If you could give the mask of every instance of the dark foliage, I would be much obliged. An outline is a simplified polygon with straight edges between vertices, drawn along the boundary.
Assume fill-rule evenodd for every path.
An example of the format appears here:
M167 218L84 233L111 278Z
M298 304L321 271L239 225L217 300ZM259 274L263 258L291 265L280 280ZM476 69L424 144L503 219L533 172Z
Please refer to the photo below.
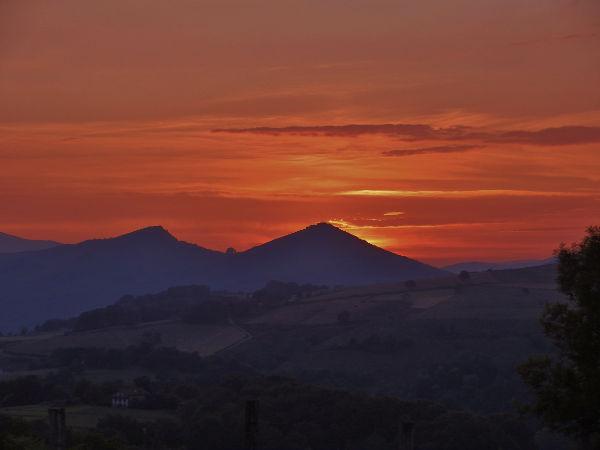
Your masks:
M170 319L180 319L187 323L202 324L215 324L226 323L236 318L241 318L262 312L266 308L275 307L295 298L309 297L315 293L327 290L327 286L320 286L272 281L264 287L256 291L251 298L241 295L222 293L212 293L208 287L195 285L174 287L159 293L139 296L125 295L113 305L84 312L77 317L69 319L52 319L36 327L36 331L45 332L65 329L80 332L116 326L125 326Z
M559 260L558 288L567 296L568 301L548 305L541 320L546 334L553 342L557 351L555 357L546 356L533 358L519 368L520 374L535 394L535 401L527 409L540 417L551 428L579 438L588 447L600 446L600 227L591 227L582 241L569 247L562 245L557 253Z
M0 414L0 450L41 450L45 448L44 443L44 437L47 433L47 427L45 423L37 421L30 422Z
M194 308L210 299L210 289L205 286L183 286L171 288L158 294L150 294L136 297L129 295L122 297L116 304L82 313L75 321L73 328L76 332L119 325L131 325L139 323L149 322L185 316L187 311Z
M116 370L137 367L152 370L165 370L185 372L191 372L205 369L206 363L204 359L193 353L179 351L175 348L157 347L146 344L131 346L124 349L88 348L63 348L56 350L51 354L49 364L55 367L64 367L88 369L109 369Z
M405 287L410 290L414 289L418 286L417 285L416 281L412 280L407 280L405 283Z
M309 297L318 292L322 292L327 290L328 286L320 286L309 284L300 284L292 282L270 281L263 288L258 290L253 293L252 298L260 302L265 305L269 305L273 306L281 303L299 298Z
M173 418L146 422L127 416L112 414L100 420L95 430L71 432L71 448L84 449L128 448L237 450L244 447L244 402L249 399L259 400L259 430L258 441L261 449L311 449L316 450L373 448L384 450L397 448L399 422L408 418L416 423L415 440L420 449L474 450L502 448L506 450L528 450L533 447L530 429L508 416L483 417L467 413L451 412L440 406L429 402L407 402L385 397L373 397L311 386L280 377L224 377L219 381L206 382L196 377L136 380L136 385L149 395L173 399ZM18 421L2 422L0 417L0 424L5 425L5 436L23 436L31 440L39 439L43 434ZM107 386L79 380L77 391L86 402L92 402L87 393L123 388L118 384ZM52 382L60 383L58 377Z

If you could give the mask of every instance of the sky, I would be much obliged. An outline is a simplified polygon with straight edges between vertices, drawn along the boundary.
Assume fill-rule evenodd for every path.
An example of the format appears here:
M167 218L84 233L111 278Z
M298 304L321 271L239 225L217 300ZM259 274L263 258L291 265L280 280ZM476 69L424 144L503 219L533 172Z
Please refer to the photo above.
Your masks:
M600 223L600 4L595 0L264 0L108 0L83 2L79 0L4 0L0 2L0 231L30 238L75 242L94 237L108 237L160 223L180 239L219 250L232 246L240 251L316 222L327 221L388 250L439 265L468 260L507 260L548 257L560 242L579 240L587 226Z

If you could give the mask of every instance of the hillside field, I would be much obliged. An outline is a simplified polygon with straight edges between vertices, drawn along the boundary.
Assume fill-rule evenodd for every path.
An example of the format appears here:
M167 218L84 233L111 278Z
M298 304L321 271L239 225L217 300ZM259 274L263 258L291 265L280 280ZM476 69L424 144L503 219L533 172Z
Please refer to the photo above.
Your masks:
M44 334L36 336L12 337L6 337L0 338L0 350L8 354L30 356L44 356L59 348L82 347L123 348L142 343L149 333L158 333L160 337L160 345L167 347L174 347L182 351L194 352L202 356L208 356L248 339L249 335L242 329L234 325L203 325L189 324L178 321L164 321L162 322L146 323L134 326L120 326L90 331L64 334L58 333Z

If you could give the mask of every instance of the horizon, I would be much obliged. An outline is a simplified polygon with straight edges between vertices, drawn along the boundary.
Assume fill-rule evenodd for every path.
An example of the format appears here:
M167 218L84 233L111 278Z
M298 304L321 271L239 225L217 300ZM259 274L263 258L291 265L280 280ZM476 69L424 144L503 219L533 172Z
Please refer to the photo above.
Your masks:
M0 0L0 425L0 448L80 450L114 449L481 450L600 450L600 0L179 0Z
M600 36L597 20L600 5L592 0L573 2L554 0L525 4L495 0L488 4L470 0L453 5L438 1L404 4L385 0L317 3L231 0L223 3L185 2L175 6L168 2L109 1L84 5L72 0L61 0L51 3L6 1L0 7L2 73L0 115L0 230L20 236L74 243L91 236L111 236L152 223L161 223L181 239L212 248L248 248L300 228L306 223L331 222L382 248L435 264L484 259L503 261L544 257L561 242L573 242L600 217L600 92L600 67L597 52Z
M113 239L141 232L152 229L159 229L173 237L178 241L192 244L205 249L220 252L225 254L230 247L220 248L214 248L204 245L200 242L193 242L182 239L167 228L159 224L154 224L108 236L91 236L82 240L70 242L57 241L51 238L39 240L44 241L53 242L59 245L77 245L89 241L98 240ZM300 228L246 248L233 248L239 253L244 252L263 245L273 241L308 229L309 228L321 225L329 225L335 228L367 242L372 245L402 256L408 257L416 260L409 255L379 247L375 243L371 242L332 222L319 222L306 225ZM534 257L520 259L494 260L490 259L472 260L461 260L439 263L423 260L417 260L436 267L442 268L453 265L463 263L511 263L524 262L530 260L544 260L552 257L552 254L544 256L538 258ZM13 238L22 239L30 239L24 236L20 236L0 231L0 235L5 235Z

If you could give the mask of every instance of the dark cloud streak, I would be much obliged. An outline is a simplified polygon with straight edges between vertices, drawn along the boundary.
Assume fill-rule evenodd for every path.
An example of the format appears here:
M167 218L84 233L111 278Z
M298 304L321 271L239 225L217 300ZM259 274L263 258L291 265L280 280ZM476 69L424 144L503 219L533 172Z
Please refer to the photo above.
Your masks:
M600 142L600 127L574 126L564 126L560 127L548 128L535 131L526 131L520 130L508 131L487 137L487 142L499 142L528 144L548 146L557 145L562 145L583 144Z
M461 153L483 147L476 145L456 145L454 146L440 146L421 148L391 150L382 152L382 155L392 157L401 157L417 155L430 154Z
M349 124L347 125L324 125L308 126L272 127L265 127L234 129L216 129L212 132L243 133L248 133L270 135L304 135L344 137L352 137L364 135L379 134L417 139L433 139L458 137L466 131L465 127L437 128L424 124Z
M596 143L600 142L600 127L584 126L566 126L547 128L536 130L519 130L497 131L479 130L471 127L459 126L444 128L436 128L426 124L350 124L348 125L298 126L282 127L265 127L229 129L214 129L213 132L262 134L275 136L284 135L355 137L367 135L380 134L401 138L407 141L430 140L461 141L477 141L487 143L525 144L544 146L555 146Z

